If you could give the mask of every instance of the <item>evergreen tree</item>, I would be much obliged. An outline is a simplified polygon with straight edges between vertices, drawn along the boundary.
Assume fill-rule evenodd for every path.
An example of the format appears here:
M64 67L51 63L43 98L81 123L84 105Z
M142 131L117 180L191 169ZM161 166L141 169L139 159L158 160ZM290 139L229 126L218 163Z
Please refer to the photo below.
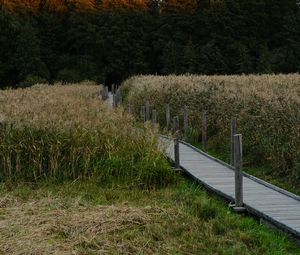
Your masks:
M23 0L7 0L1 2L0 11L0 86L25 86L41 81L54 82L58 80L73 82L89 79L100 82L117 83L129 76L135 74L203 73L208 74L275 73L300 72L300 10L294 0L224 0L220 1L198 0L136 0L74 0L70 1L60 0Z

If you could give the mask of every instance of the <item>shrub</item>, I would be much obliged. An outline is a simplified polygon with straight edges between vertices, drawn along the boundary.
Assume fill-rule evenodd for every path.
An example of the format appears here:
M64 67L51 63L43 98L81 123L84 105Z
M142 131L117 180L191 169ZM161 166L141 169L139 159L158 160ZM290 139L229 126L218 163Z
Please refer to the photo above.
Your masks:
M44 84L48 83L47 79L37 76L33 75L28 75L24 81L20 83L20 87L24 87L23 88L32 86L38 84Z
M62 69L64 70L60 70L57 75L56 80L57 81L61 82L65 84L70 83L76 83L82 81L81 75L80 75L79 71L71 69Z

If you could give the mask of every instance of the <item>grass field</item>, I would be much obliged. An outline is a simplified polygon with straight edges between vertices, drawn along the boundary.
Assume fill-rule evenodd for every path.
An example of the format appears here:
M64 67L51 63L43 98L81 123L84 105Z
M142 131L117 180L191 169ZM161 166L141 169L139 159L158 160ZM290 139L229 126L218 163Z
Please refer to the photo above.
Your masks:
M299 254L299 248L288 240L286 236L273 231L251 218L232 213L222 201L210 196L195 184L182 180L171 186L150 191L116 185L105 186L97 180L66 182L55 185L42 184L33 186L23 185L12 188L5 184L0 189L0 254L150 254L266 254L274 255L291 254Z
M297 191L300 183L300 124L300 75L261 75L239 76L139 76L133 77L124 82L123 91L126 96L126 104L130 101L134 106L137 115L140 107L148 99L152 108L156 108L159 114L160 123L163 127L165 118L164 112L166 104L170 104L172 116L179 115L182 122L182 108L187 104L190 114L190 142L195 143L201 142L201 117L202 111L207 110L208 124L209 150L215 151L228 161L230 145L230 121L232 116L236 115L238 119L238 132L243 134L244 148L244 166L252 169L251 173L285 187L289 187L292 191Z
M165 185L175 180L168 163L157 149L157 131L145 126L140 126L137 133L137 123L131 116L124 114L122 110L112 112L107 105L99 100L97 96L101 87L91 84L61 86L59 85L53 86L42 85L26 89L0 91L0 114L1 118L0 139L0 160L1 164L0 179L35 181L42 179L50 179L56 181L67 179L87 178L94 176L106 182L119 180L123 182L127 180L129 184L142 185L149 187L155 185Z
M299 254L299 248L288 239L287 235L271 230L249 217L232 213L226 203L208 194L194 183L173 172L169 163L157 149L158 131L147 124L143 125L127 114L120 108L113 110L97 98L101 86L85 83L80 85L52 86L42 85L27 89L0 91L1 126L0 131L0 254L22 255L27 254L235 254Z

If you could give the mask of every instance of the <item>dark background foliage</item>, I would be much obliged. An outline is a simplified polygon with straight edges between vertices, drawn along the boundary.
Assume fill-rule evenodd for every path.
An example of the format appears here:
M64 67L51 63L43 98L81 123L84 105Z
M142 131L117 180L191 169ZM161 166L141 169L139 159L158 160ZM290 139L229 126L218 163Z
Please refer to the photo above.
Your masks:
M219 1L199 0L194 8L179 8L165 1L163 7L161 1L148 1L148 8L98 8L92 11L69 6L67 11L61 12L48 9L40 4L38 12L23 8L14 12L2 4L0 12L0 87L15 86L29 86L37 82L53 81L76 82L87 79L103 83L118 83L132 74L182 74L187 73L204 74L281 73L300 72L300 11L294 0L229 0Z

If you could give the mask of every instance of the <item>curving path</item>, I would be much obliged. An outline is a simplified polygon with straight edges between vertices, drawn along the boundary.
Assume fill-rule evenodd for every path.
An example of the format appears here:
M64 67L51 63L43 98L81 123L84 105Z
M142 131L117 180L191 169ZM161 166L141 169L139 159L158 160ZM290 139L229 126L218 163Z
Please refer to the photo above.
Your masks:
M252 176L244 173L243 183L244 205L245 209L250 213L268 222L282 230L291 234L298 239L300 238L300 197L286 191ZM229 165L212 157L189 144L181 141L179 146L180 150L180 167L195 180L210 190L216 193L229 201L234 202L235 192L235 182L234 169ZM165 136L161 136L160 141L160 149L169 159L174 160L174 144L172 139ZM112 104L112 94L110 93L107 102L111 107Z
M290 233L300 239L300 197L279 188L247 174L244 174L243 182L244 206L248 212L274 225L284 231ZM180 165L182 169L194 179L210 190L234 203L235 191L235 178L233 168L225 163L218 160L197 149L191 145L184 142L180 142ZM161 148L170 159L174 161L174 143L170 138L162 136L161 139L162 144Z

